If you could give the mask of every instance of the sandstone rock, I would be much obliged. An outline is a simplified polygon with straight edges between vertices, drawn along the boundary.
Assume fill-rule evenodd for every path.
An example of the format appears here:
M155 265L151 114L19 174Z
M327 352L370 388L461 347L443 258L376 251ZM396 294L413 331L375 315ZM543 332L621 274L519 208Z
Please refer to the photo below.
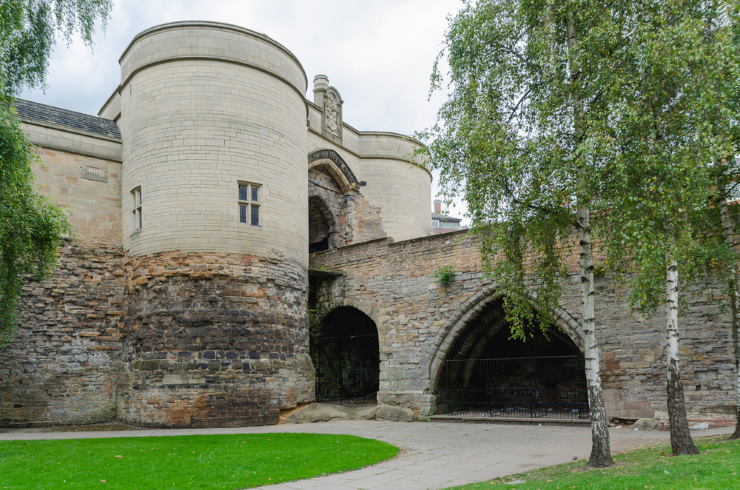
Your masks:
M372 405L370 406L366 406L355 408L353 410L353 420L372 420L376 418L377 411L378 407L377 405Z
M653 418L640 418L634 423L633 427L642 430L656 430L659 426L659 421Z
M385 420L409 422L414 420L413 412L410 409L398 406L386 405L384 404L377 407L376 418Z
M351 419L351 409L337 405L318 403L313 403L305 407L290 414L285 420L286 423L302 423L323 422L333 420L347 420Z

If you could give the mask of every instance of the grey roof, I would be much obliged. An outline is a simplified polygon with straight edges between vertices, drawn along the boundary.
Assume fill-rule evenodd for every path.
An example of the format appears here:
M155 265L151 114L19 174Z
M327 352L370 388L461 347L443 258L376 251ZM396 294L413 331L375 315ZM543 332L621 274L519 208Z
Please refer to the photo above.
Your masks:
M34 123L45 123L60 127L73 129L120 140L120 132L116 122L111 120L30 101L22 99L15 99L14 103L19 119L25 122Z
M449 222L460 222L463 220L460 218L458 218L443 214L433 213L432 214L432 219L435 219L440 221Z

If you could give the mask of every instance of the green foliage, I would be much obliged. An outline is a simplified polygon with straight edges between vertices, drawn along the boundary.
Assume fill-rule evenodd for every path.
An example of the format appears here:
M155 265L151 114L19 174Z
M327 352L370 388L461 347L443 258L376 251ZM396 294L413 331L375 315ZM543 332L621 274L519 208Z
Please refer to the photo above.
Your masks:
M69 42L73 33L78 32L86 43L91 43L94 26L98 20L105 21L111 9L111 0L3 0L0 4L0 347L11 339L16 316L15 308L20 293L23 275L29 274L39 278L50 271L56 262L56 251L63 233L70 229L63 212L35 192L31 168L37 158L11 109L11 97L24 86L43 85L49 58L58 33Z
M614 458L619 464L611 468L587 471L579 471L584 463L580 461L545 468L489 481L454 488L467 489L489 488L500 485L505 488L530 489L556 489L581 488L610 490L615 489L650 488L677 489L691 489L704 488L723 489L736 488L739 477L738 470L740 466L740 441L730 441L715 438L697 441L701 451L701 455L672 457L670 447L660 447L645 449L619 454Z
M453 267L448 265L438 267L434 272L433 275L441 286L446 287L452 283L454 279L455 271Z
M0 100L0 204L0 289L0 346L8 341L12 333L15 317L15 305L20 292L23 275L30 274L38 278L51 270L56 262L56 253L62 234L69 229L64 213L34 191L31 166L37 158L21 130L20 125L11 112L8 103Z
M469 0L451 21L442 51L450 67L446 74L437 65L432 76L433 89L446 86L450 99L441 107L437 124L422 137L429 141L430 164L439 171L446 195L463 195L472 219L472 230L481 237L484 265L508 296L505 307L515 329L524 328L536 310L544 316L556 306L566 254L570 252L567 237L577 224L575 210L586 207L597 216L593 224L609 254L609 268L616 271L637 270L630 278L632 305L648 312L663 302L666 260L678 259L683 278L705 267L707 255L723 261L729 255L711 233L720 229L708 204L717 198L718 181L723 189L737 183L737 104L738 100L737 7L730 1L679 0L638 2L619 0L606 4L584 0Z
M101 486L120 489L165 488L216 488L225 489L246 488L308 478L324 474L350 470L376 463L397 456L398 448L384 442L347 435L297 434L245 434L157 437L137 437L93 439L0 442L0 487L36 489L41 488L96 488Z
M665 273L669 262L676 259L683 282L710 266L737 260L721 239L717 200L726 198L724 191L739 173L735 158L737 141L738 46L734 40L732 3L724 1L667 1L628 6L624 10L629 30L619 34L622 47L611 55L609 62L613 67L606 88L611 94L606 107L610 115L594 130L603 135L596 143L598 152L607 156L598 172L600 198L594 205L604 213L598 230L605 241L610 267L617 270L635 270L629 279L631 304L641 311L652 312L665 301Z
M450 66L445 77L437 67L431 79L435 88L447 81L450 98L440 109L438 123L426 133L432 166L440 171L442 187L447 195L463 194L472 220L471 230L480 236L484 266L506 295L505 310L515 332L525 329L539 315L542 328L551 323L561 291L565 256L570 254L568 238L576 223L575 204L588 205L595 192L592 181L586 178L599 163L599 155L593 155L591 137L585 130L593 120L605 117L598 73L582 77L569 46L569 22L576 19L579 43L588 47L587 53L607 53L615 48L612 19L604 14L603 5L585 1L563 1L482 0L466 4L451 21L443 52ZM578 66L588 64L591 59L578 52Z
M112 7L112 0L3 0L0 4L0 85L5 95L15 94L24 86L38 86L44 83L47 65L58 34L68 42L77 31L85 43L90 44L92 39L96 22L105 23Z

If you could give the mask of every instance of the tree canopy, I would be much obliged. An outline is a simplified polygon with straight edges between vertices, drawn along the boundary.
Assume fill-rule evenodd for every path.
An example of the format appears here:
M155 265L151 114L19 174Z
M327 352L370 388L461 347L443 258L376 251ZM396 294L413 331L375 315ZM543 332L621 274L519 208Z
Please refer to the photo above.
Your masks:
M112 0L3 0L0 4L0 85L5 95L16 94L23 86L38 86L43 85L49 60L58 35L68 43L77 32L86 44L91 44L96 23L100 23L104 26L112 7Z

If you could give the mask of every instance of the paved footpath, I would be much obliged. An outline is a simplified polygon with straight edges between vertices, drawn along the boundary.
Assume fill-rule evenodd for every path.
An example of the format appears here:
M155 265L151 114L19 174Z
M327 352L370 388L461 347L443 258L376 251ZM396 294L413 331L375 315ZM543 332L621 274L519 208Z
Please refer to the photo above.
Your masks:
M401 448L399 457L367 468L337 474L264 487L270 489L362 489L379 488L396 490L441 488L475 482L569 461L575 458L587 458L590 451L590 431L588 427L444 423L443 422L411 423L376 421L338 421L321 423L239 428L207 429L168 429L98 432L44 432L30 429L0 432L0 440L62 439L116 437L165 436L203 434L297 432L351 434L386 441ZM667 442L669 433L661 431L641 431L614 428L610 430L613 452L622 451ZM694 431L695 437L730 433L732 428Z

